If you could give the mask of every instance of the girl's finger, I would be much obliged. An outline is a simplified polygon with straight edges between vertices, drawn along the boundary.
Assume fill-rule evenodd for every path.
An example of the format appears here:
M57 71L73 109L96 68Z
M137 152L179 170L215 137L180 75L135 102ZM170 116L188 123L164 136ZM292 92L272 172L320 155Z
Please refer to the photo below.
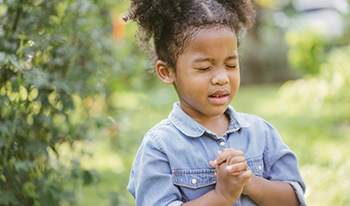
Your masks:
M246 162L245 158L243 157L245 156L235 156L233 157L229 160L228 165L231 165L242 162Z
M230 165L226 167L226 170L232 174L239 173L243 171L249 170L248 169L248 167L246 162L241 162L239 163L235 163L237 164Z
M238 150L236 150L231 148L229 149L225 149L222 151L217 151L218 157L214 160L213 164L215 165L219 165L223 163L223 162L230 161L233 157L240 156L244 157L244 153L242 151Z
M218 157L213 161L213 164L218 165L224 162L225 160L226 162L226 158L223 156L222 155L222 151L218 150L217 153Z

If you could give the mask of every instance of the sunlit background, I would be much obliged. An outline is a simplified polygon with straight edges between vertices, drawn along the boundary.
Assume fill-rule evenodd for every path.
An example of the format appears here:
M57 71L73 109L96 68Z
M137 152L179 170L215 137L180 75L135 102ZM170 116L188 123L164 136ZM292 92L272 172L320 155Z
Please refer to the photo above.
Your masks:
M0 119L0 146L2 159L0 167L0 205L23 205L20 198L25 198L32 205L79 205L83 206L108 205L135 205L133 198L126 189L133 159L145 133L153 126L168 115L177 97L172 86L163 84L149 71L151 67L148 54L141 52L134 36L136 23L125 23L122 19L130 2L122 0L77 0L45 1L38 0L33 3L19 4L12 1L0 0ZM326 206L333 205L350 205L350 149L350 58L350 0L254 0L258 13L255 26L240 39L240 63L242 79L241 89L231 104L237 111L256 114L271 122L280 133L284 141L298 156L300 169L307 186L305 197L308 205Z

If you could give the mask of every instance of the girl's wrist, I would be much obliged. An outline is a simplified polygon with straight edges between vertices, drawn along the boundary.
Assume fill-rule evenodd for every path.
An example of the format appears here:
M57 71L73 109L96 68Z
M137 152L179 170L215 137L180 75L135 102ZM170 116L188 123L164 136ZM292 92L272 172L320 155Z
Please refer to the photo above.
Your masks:
M243 188L242 194L244 195L251 196L253 193L254 195L254 190L256 189L255 184L256 186L255 182L256 184L256 178L258 178L254 175L251 176L251 177L246 183Z
M220 205L227 205L231 206L235 203L238 198L236 199L232 198L231 195L228 195L228 197L223 194L220 190L216 189L215 190L215 194L217 198L218 202L220 202Z

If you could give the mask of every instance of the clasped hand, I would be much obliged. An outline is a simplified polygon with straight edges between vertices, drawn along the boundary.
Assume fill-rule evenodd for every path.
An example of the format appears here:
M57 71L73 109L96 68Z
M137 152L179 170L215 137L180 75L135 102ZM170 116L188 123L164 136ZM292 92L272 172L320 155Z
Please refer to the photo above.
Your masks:
M253 174L248 168L247 162L244 157L244 153L242 151L231 149L224 149L222 152L220 151L217 152L218 156L214 161L210 161L209 164L212 167L216 169L215 173L217 181L215 190L217 194L224 197L227 201L229 205L232 205L240 196L243 192L245 186Z

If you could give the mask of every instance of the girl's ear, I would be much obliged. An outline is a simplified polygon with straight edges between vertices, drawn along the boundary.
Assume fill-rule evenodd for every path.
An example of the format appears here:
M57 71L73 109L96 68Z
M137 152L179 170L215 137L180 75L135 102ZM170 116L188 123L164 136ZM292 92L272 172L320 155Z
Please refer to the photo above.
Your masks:
M161 60L158 60L156 64L156 71L158 76L160 80L166 84L171 84L174 82L173 75L174 77L174 73L172 69L167 66L167 63Z

